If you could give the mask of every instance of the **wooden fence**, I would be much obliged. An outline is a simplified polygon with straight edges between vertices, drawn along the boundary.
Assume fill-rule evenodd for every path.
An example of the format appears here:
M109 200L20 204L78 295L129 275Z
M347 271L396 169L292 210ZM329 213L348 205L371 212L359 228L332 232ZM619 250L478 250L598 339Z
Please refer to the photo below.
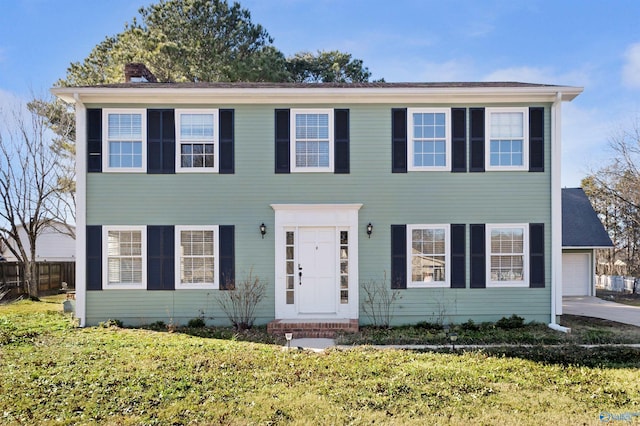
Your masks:
M57 292L63 287L62 283L65 282L69 288L75 288L75 262L37 262L39 286L39 294L49 294ZM6 288L9 292L6 297L13 298L25 293L24 276L24 270L22 265L17 262L0 262L0 287Z

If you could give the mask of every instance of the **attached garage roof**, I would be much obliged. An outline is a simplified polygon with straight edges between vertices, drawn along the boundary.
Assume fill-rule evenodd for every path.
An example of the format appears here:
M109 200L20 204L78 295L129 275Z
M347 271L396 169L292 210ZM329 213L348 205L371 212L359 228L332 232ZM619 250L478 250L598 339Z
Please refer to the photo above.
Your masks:
M564 188L562 191L562 241L563 248L605 248L614 247L610 238L587 197L582 188Z

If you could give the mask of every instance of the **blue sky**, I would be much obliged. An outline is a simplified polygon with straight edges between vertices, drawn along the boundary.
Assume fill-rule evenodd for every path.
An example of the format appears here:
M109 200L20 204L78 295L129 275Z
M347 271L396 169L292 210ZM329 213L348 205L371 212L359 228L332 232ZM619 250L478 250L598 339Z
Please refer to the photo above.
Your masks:
M458 0L454 1L410 0L379 1L353 0L242 0L241 5L250 10L253 22L262 24L274 39L274 45L288 56L300 51L341 50L363 60L375 77L389 81L520 81L585 87L584 93L563 107L563 186L578 186L582 177L612 157L607 141L619 128L629 128L640 115L640 0ZM153 2L142 0L0 0L0 106L19 100L27 100L31 94L41 95L65 74L70 63L83 60L94 46L107 36L119 33L137 14L138 8Z

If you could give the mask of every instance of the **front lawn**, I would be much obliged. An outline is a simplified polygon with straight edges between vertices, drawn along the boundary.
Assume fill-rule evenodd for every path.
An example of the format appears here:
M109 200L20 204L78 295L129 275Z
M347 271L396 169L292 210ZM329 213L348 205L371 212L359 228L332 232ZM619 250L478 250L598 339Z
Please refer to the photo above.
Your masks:
M629 416L640 413L640 352L613 368L606 356L598 367L588 367L578 362L565 365L560 351L553 360L543 347L529 348L511 356L483 351L444 353L368 349L332 350L319 354L297 351L282 351L279 345L254 343L194 336L185 333L111 327L77 329L55 304L25 301L0 307L0 424L276 424L557 424L602 424L599 415ZM569 357L580 348L561 346Z

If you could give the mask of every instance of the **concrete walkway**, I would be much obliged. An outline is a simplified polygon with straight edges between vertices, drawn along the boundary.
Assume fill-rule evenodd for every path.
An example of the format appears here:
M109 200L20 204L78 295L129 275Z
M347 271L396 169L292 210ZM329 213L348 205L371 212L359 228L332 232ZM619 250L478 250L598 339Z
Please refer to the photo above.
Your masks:
M301 338L297 339L292 339L290 345L290 349L296 349L300 348L316 352L322 352L328 348L336 346L334 339L326 338Z
M603 300L597 297L583 296L577 296L573 297L563 297L563 313L566 314L590 317L604 319L640 327L640 307L632 306Z

